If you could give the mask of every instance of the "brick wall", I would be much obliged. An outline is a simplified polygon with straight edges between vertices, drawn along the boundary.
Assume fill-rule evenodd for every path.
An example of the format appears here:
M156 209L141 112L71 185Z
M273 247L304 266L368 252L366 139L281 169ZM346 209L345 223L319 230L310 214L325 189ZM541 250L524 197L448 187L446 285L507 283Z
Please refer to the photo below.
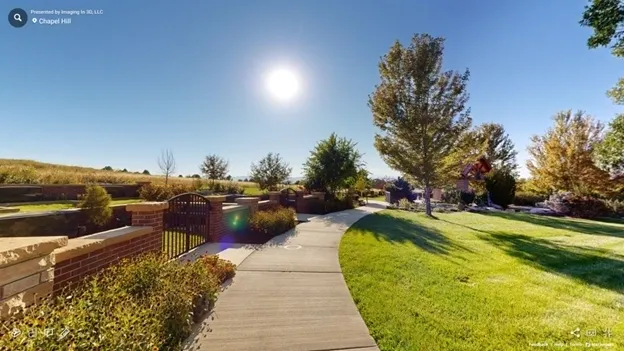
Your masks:
M130 239L128 235L122 241L99 248L87 253L79 254L70 258L69 254L65 254L66 259L57 262L54 268L54 279L53 292L56 294L62 291L63 288L70 288L84 278L102 270L109 266L117 263L124 258L129 258L139 254L161 250L161 244L162 232L159 233L151 230L139 230L139 236L135 230L135 236ZM133 234L128 230L126 234ZM57 256L62 257L57 252Z
M76 200L80 194L85 194L86 185L82 184L55 185L51 184L49 185L4 185L0 186L0 203L11 202L23 202L53 200ZM114 198L131 198L138 197L140 188L144 185L149 183L143 182L134 184L108 184L100 185Z

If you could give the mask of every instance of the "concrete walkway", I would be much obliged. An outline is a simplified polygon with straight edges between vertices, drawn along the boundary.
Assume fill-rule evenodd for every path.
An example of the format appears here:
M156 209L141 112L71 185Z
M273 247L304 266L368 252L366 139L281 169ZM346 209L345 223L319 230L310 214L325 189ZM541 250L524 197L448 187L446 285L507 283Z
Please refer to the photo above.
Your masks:
M371 351L378 349L358 311L343 278L338 258L338 249L340 240L346 229L362 217L385 208L382 202L371 203L367 206L312 218L306 223L299 224L296 229L274 238L260 247L244 248L251 251L239 266L233 282L219 296L214 310L196 329L185 345L184 350L222 350L251 351L290 350L305 351L338 350Z

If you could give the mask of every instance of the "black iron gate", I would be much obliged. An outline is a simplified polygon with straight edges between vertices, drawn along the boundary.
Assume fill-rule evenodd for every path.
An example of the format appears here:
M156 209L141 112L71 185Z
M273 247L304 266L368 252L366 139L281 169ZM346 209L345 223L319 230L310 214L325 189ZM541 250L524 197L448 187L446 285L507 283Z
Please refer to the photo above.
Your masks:
M209 241L210 203L204 196L196 193L186 193L174 197L168 200L169 205L164 214L163 243L163 252L166 252L170 258L175 258L188 251Z
M291 188L286 188L282 190L281 189L280 200L280 204L285 207L290 207L296 210L297 194L295 190Z

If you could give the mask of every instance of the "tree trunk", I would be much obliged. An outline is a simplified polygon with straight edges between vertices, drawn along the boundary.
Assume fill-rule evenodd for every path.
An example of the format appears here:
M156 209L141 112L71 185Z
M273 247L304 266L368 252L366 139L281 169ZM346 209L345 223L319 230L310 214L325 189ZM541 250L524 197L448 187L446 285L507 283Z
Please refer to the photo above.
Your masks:
M425 188L424 196L425 206L426 215L428 216L432 216L431 197L431 187L428 185L426 185Z

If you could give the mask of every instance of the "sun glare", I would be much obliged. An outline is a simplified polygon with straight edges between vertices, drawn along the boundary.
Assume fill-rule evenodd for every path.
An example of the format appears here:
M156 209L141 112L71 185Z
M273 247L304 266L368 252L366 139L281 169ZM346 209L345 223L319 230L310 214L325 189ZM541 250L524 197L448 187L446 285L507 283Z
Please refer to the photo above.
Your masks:
M270 73L267 83L269 91L273 97L279 100L284 101L290 100L296 96L299 90L299 83L298 78L293 71L285 69L279 69Z

